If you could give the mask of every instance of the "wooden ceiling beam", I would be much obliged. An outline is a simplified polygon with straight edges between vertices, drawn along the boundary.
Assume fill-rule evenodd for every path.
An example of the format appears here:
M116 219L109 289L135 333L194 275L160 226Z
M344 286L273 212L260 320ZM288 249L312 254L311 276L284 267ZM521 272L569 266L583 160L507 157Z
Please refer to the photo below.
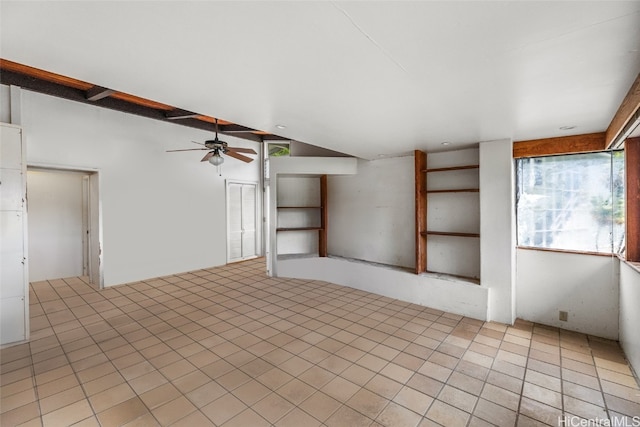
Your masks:
M628 136L624 133L629 133L634 130L628 126L638 121L640 110L640 75L639 73L614 116L606 131L606 149L610 148L617 144L619 140Z
M601 151L606 149L605 132L595 133L561 137L557 137L533 140L519 141L514 142L513 147L513 158L519 158L555 155L592 152Z
M215 118L188 111L147 99L95 85L79 80L60 75L0 58L0 83L7 85L14 85L29 90L61 98L163 121L212 132L215 132ZM288 139L222 120L218 120L220 128L220 133L256 142L262 142L266 139L273 140L288 140Z
M261 135L257 135L251 132L247 132L239 133L228 134L223 132L220 132L220 134L250 140L256 142L263 142L263 138Z
M265 141L291 141L291 138L288 138L273 134L257 134L255 135L261 136L262 140Z
M4 71L9 71L30 76L36 78L63 85L82 90L88 90L95 86L90 83L68 77L36 68L0 58L0 68Z
M240 133L253 132L255 131L255 129L240 125L236 124L228 124L226 125L221 125L220 124L219 129L221 133L230 134Z
M170 120L178 120L190 118L196 118L200 116L200 114L180 109L174 109L174 110L166 112L165 117Z
M109 89L96 85L91 88L87 90L85 96L88 101L97 101L112 95L116 90Z

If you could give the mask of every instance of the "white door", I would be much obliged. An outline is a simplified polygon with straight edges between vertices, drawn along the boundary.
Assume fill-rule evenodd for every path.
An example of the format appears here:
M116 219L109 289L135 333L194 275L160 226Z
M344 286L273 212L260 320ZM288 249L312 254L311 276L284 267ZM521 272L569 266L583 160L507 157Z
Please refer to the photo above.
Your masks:
M27 185L29 224L29 274L31 282L45 280L88 275L87 236L88 228L87 207L88 175L84 172L79 172L37 169L30 169L27 173Z
M257 183L252 183L227 182L227 221L228 225L227 254L228 262L232 262L257 257L256 211L257 205L256 201L257 191Z
M26 274L25 233L26 222L24 206L25 202L25 191L22 138L21 129L17 127L3 124L1 128L0 141L0 295L0 345L21 341L28 339L28 279Z

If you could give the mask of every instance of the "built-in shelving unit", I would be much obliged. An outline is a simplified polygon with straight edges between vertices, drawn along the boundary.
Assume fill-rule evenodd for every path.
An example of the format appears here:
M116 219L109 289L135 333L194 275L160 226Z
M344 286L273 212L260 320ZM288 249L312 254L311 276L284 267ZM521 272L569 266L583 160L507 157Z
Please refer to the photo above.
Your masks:
M427 154L416 150L415 155L416 233L416 274L427 272L438 273L478 281L479 273L472 265L479 265L479 233L468 228L479 228L479 210L475 216L472 208L479 204L478 174L468 175L479 168L479 164L468 164L427 168ZM435 256L429 258L428 246L437 247L438 260ZM464 230L455 229L456 220L465 224ZM429 210L439 212L435 218L429 218ZM430 177L430 174L442 173L442 178ZM464 239L474 239L473 243L464 243ZM447 271L439 267L448 267L452 271ZM471 196L476 200L466 200ZM431 264L436 264L436 268L431 268ZM460 174L467 174L463 178ZM471 261L466 265L467 259Z
M327 175L322 175L319 177L320 183L319 205L309 206L277 206L277 210L278 214L276 232L301 232L318 231L318 256L327 257ZM280 212L294 213L297 211L300 213L296 216L298 220L304 223L304 225L298 226L279 226L281 221Z

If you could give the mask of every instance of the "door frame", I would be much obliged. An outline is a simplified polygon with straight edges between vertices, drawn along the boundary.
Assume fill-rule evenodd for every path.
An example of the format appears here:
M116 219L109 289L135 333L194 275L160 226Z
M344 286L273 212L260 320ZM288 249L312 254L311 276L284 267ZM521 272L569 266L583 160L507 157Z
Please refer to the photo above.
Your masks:
M83 234L83 241L86 237L86 247L84 251L87 255L86 264L88 268L88 275L90 282L100 289L104 289L103 258L102 243L103 239L102 220L102 200L100 194L100 170L95 168L55 165L33 162L27 163L27 170L38 170L45 171L82 173L88 176L87 182L83 181L83 210L87 209L87 225L88 236ZM28 187L27 189L27 210L28 208ZM86 197L86 206L84 202Z
M259 221L261 207L259 203L260 183L257 181L251 181L232 179L227 179L225 183L225 199L226 207L225 211L226 217L226 252L227 264L243 261L250 259L258 258L261 254L262 249L262 230L261 221ZM230 241L230 204L229 200L230 196L229 186L233 184L248 185L253 185L255 188L255 214L254 218L255 228L255 255L235 259L231 260L229 247Z

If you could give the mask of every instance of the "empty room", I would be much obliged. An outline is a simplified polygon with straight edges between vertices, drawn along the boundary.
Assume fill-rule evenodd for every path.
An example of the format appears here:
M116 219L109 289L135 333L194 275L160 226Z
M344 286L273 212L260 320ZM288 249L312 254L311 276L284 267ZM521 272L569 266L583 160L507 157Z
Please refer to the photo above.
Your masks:
M0 1L0 426L390 426L639 426L640 417L640 1Z

